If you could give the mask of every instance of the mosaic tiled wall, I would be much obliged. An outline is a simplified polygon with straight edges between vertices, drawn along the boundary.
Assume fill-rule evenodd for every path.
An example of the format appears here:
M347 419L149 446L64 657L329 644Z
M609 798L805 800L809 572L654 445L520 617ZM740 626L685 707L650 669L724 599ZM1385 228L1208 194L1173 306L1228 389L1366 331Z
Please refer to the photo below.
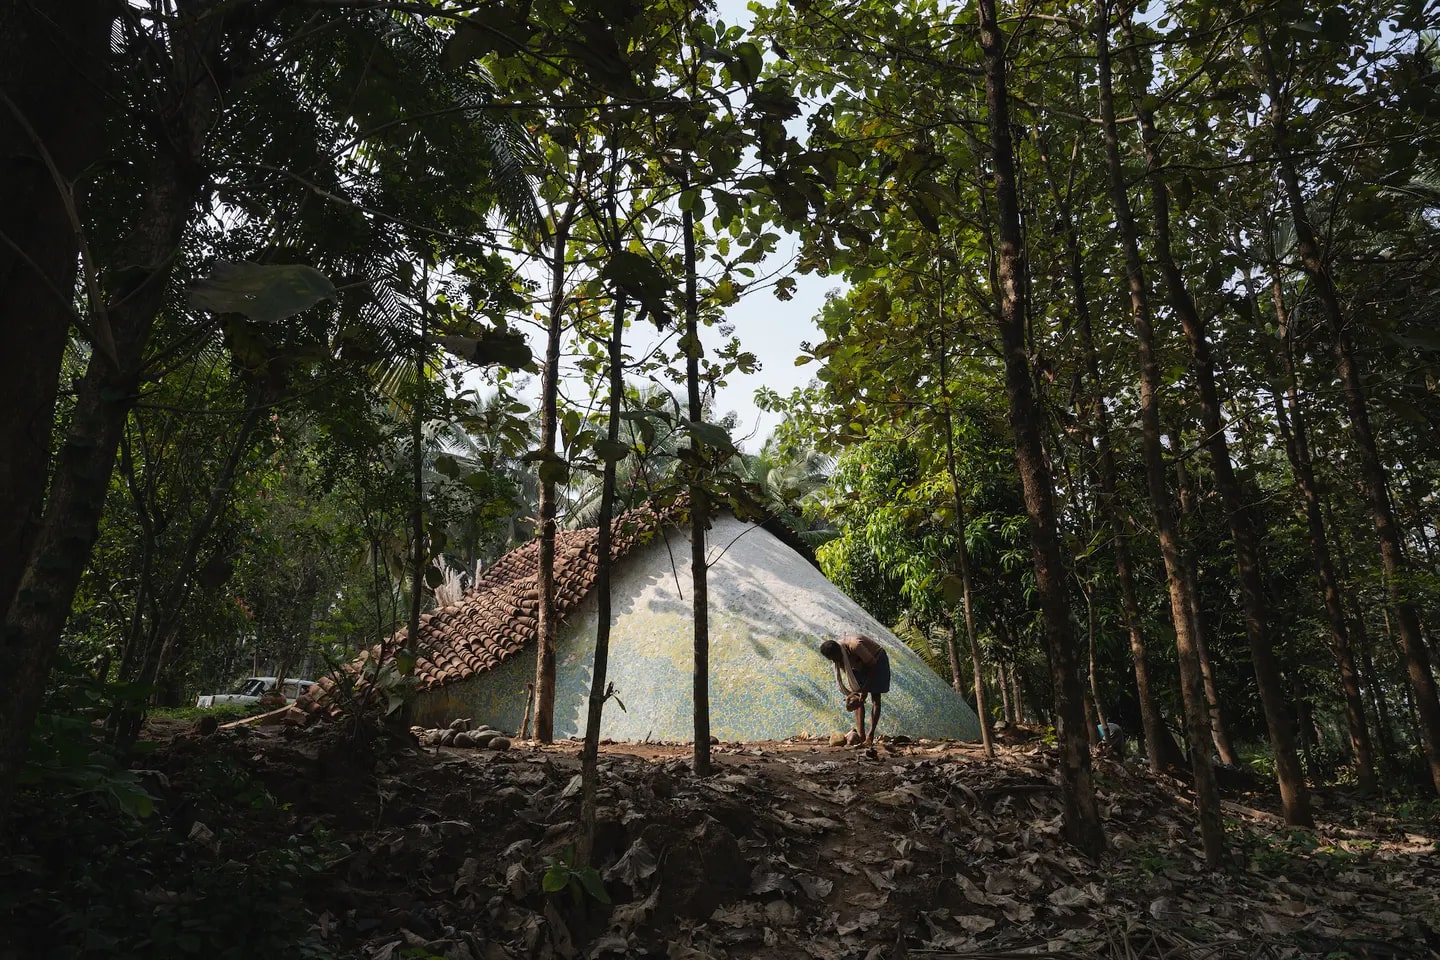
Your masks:
M764 530L728 516L717 518L709 535L711 731L723 740L781 739L801 733L819 735L848 730L853 716L845 713L831 665L817 652L820 641L854 631L869 634L888 648L892 665L892 690L885 698L880 733L978 740L978 722L967 704L908 648L793 551ZM615 576L609 677L625 710L612 700L606 707L601 735L618 740L689 741L692 733L692 646L689 542L685 532L673 531L629 556ZM534 677L533 646L484 675L422 696L417 719L427 723L465 716L513 732L519 728L525 704L525 683ZM564 623L557 645L556 737L579 736L584 730L597 616L593 594Z

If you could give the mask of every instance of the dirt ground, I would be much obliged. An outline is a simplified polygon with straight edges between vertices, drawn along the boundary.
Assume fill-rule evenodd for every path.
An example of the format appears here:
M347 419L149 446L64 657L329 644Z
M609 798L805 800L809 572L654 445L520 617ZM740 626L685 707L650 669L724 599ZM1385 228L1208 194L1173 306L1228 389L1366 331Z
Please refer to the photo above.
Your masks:
M579 744L516 744L505 751L391 745L376 752L354 752L333 725L174 734L153 759L169 787L171 820L194 854L223 861L301 836L316 844L303 895L314 953L373 960L664 957L674 960L1070 957L1440 957L1440 828L1433 805L1357 804L1337 792L1317 795L1318 830L1286 830L1261 795L1233 795L1225 810L1234 861L1223 873L1204 868L1184 784L1105 760L1096 768L1110 851L1096 862L1082 857L1060 840L1060 801L1052 751L1036 741L1004 745L994 761L970 743L888 742L872 750L806 742L722 744L712 748L716 772L702 781L690 775L688 745L605 744L593 878L565 865L577 836ZM183 800L187 773L218 757L231 759L267 801L249 808Z

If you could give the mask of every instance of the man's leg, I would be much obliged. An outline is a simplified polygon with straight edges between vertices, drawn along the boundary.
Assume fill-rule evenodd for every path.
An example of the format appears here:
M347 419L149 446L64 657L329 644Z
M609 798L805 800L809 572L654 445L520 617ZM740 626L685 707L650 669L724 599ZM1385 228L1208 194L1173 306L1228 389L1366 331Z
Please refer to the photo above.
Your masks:
M873 743L878 729L878 724L881 714L882 709L880 693L876 692L871 694L873 701L870 735L867 741Z
M863 696L855 710L855 723L854 730L861 741L865 740L865 733L864 712L865 704Z

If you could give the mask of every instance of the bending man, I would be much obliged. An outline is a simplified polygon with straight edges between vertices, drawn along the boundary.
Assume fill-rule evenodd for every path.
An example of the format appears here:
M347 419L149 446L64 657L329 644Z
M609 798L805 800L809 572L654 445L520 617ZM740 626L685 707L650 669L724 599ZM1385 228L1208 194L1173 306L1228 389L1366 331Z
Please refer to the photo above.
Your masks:
M855 712L855 728L863 742L874 743L882 708L881 695L888 692L890 687L890 666L887 652L877 641L864 635L850 634L839 641L827 640L821 644L820 652L835 665L837 683L846 698L846 709ZM867 695L873 703L869 736L865 734L864 707Z

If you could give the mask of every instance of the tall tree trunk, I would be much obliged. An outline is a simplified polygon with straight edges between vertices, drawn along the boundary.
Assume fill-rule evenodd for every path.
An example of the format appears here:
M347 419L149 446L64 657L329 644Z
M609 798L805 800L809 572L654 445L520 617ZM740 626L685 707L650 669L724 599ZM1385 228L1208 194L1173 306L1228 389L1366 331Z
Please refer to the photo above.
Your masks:
M1110 64L1108 0L1099 0L1096 29L1100 103L1110 193L1122 244L1140 362L1141 385L1140 394L1144 457L1149 494L1168 583L1182 683L1182 689L1200 829L1207 863L1216 868L1226 860L1225 838L1209 745L1211 737L1191 613L1192 601L1184 575L1184 563L1166 477L1159 412L1160 371L1155 352L1153 324L1133 214L1128 199L1117 137Z
M144 271L132 284L111 294L110 324L116 350L115 361L94 350L78 387L68 432L58 456L40 530L6 619L0 653L10 670L10 695L0 699L0 816L5 811L23 759L33 721L75 593L95 543L125 419L137 396L144 351L156 316L164 300L180 241L200 188L185 175L175 157L167 153L153 158L144 206L128 248Z
M597 625L581 769L581 839L575 862L581 866L592 866L596 817L596 801L598 786L598 750L604 705L608 686L608 659L612 614L611 587L613 564L611 543L616 484L616 460L607 456L604 466L597 536L597 568L596 573ZM623 333L625 324L626 298L620 295L614 305L608 355L610 394L606 436L612 447L620 442L620 424L624 391ZM612 193L611 216L613 221L614 202Z
M412 544L411 569L411 590L405 647L397 656L404 674L413 674L415 658L419 655L418 644L421 611L423 601L428 551L425 544L424 493L423 484L423 434L425 410L424 398L428 360L426 342L429 316L428 301L428 269L422 269L420 322L415 355L415 380L411 414L411 462L412 480L410 520Z
M540 459L539 463L537 607L537 653L535 678L534 736L542 743L552 743L556 671L555 641L557 622L554 575L557 499L555 476L546 470L550 464L559 462L556 455L559 364L564 317L568 299L565 287L569 233L578 204L578 195L572 195L556 224L552 243L551 282L545 362L542 383Z
M1007 667L1004 659L998 659L996 663L997 677L997 684L999 688L1002 701L1002 713L1007 724L1013 726L1017 721L1010 693Z
M1331 648L1337 662L1346 709L1347 729L1355 761L1358 786L1367 794L1376 787L1373 753L1360 683L1339 586L1331 556L1310 451L1306 419L1298 397L1298 379L1294 362L1293 335L1278 268L1272 264L1272 293L1276 317L1282 336L1280 352L1285 382L1283 391L1274 391L1277 419L1296 483L1303 497L1307 530L1331 637Z
M1016 724L1025 722L1026 715L1022 688L1016 661L1012 660L1009 665L1009 678L1012 692L1011 696Z
M1151 772L1157 774L1163 770L1163 755L1160 749L1163 720L1151 688L1146 648L1134 582L1133 563L1130 551L1131 524L1119 506L1117 472L1111 438L1111 426L1094 335L1088 294L1085 282L1083 254L1068 197L1060 191L1046 151L1042 147L1041 154L1058 208L1067 251L1068 271L1086 369L1093 391L1091 403L1097 449L1098 476L1102 516L1110 532L1120 596L1122 616L1130 646L1148 762ZM1078 166L1078 138L1071 159L1072 169Z
M1332 553L1348 619L1349 633L1360 652L1363 672L1362 688L1370 691L1376 722L1376 744L1382 769L1393 770L1395 751L1388 699L1373 659L1373 643L1351 575L1344 537L1335 517L1333 507L1328 497L1321 497L1321 506L1326 530L1333 532L1334 540Z
M1087 617L1088 679L1090 700L1093 705L1094 721L1090 734L1091 746L1097 745L1100 738L1100 730L1107 722L1101 699L1096 664L1095 620L1092 598L1088 590L1085 595L1087 604Z
M1224 763L1238 765L1239 761L1223 717L1215 674L1213 659L1210 654L1210 624L1204 610L1199 583L1198 559L1191 550L1183 551L1184 574L1191 603L1190 611L1206 700L1210 714L1212 738L1216 752ZM1176 480L1181 523L1195 514L1197 501L1182 451L1182 437L1178 428L1171 428L1171 447L1176 453Z
M1041 415L1035 404L1025 340L1024 265L1014 153L1008 115L1006 44L996 16L996 0L978 0L980 46L983 52L998 223L1000 316L998 323L1004 357L1009 416L1030 528L1034 567L1054 687L1058 738L1060 742L1065 834L1072 844L1096 856L1107 846L1094 793L1089 746L1084 727L1084 706L1053 504L1053 486L1040 435Z
M951 677L951 686L958 693L964 694L964 680L961 672L956 622L956 618L952 615L946 615L946 649Z
M937 354L942 405L942 427L945 437L946 466L951 486L956 519L957 548L956 557L961 583L963 618L972 664L976 711L980 726L984 753L989 759L995 756L991 724L984 686L983 663L974 620L970 559L966 540L968 521L956 463L954 439L954 423L949 392L948 343L942 333ZM943 329L943 303L940 318Z
M111 103L106 75L110 67L109 41L115 5L105 0L75 0L59 15L32 0L0 0L0 195L0 408L5 412L0 431L0 617L10 607L39 528L50 465L56 395L69 328L75 314L73 304L80 239L70 213L77 208L76 182L101 156L105 110Z
M1265 28L1259 27L1258 55L1269 98L1274 154L1292 220L1302 267L1314 284L1322 309L1331 329L1336 368L1340 378L1384 570L1389 604L1395 619L1434 789L1440 793L1440 702L1416 606L1407 588L1409 572L1389 497L1388 476L1381 460L1369 418L1364 384L1329 265L1325 262L1305 207L1298 172L1288 144L1289 137L1284 97Z
M692 526L691 549L693 611L693 766L696 777L709 776L711 769L709 691L709 644L707 559L706 540L709 523L708 501L702 474L706 457L697 434L691 433L690 449L693 455L689 492ZM703 405L700 386L699 361L702 349L699 338L699 318L694 220L691 209L682 212L682 230L684 235L686 370L689 418L697 424L703 420Z
M1160 265L1169 304L1179 318L1191 349L1191 368L1198 390L1207 449L1232 539L1240 583L1248 644L1276 767L1276 775L1287 824L1314 826L1304 774L1295 751L1293 724L1275 656L1260 557L1262 535L1251 524L1260 517L1247 506L1230 458L1225 421L1217 387L1208 329L1200 315L1173 254L1168 189L1163 176L1163 162L1151 113L1144 102L1148 91L1138 91L1134 101L1145 151L1156 242L1153 251ZM1125 31L1132 50L1136 48L1127 22Z

